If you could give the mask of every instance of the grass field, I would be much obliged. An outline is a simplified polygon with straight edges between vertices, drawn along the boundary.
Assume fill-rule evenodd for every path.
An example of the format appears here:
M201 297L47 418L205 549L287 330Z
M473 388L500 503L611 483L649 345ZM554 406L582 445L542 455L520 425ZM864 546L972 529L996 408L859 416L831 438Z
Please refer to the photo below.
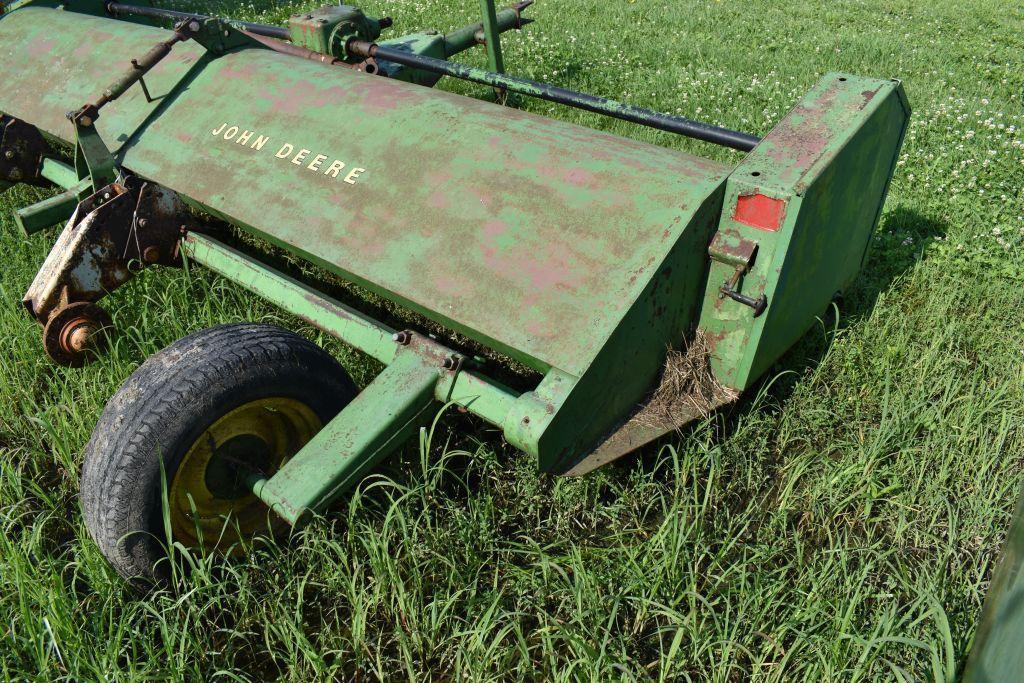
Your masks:
M1000 0L776 2L771 1L540 0L529 12L538 22L505 40L507 65L519 74L763 134L827 70L903 79L915 113L866 269L846 299L837 325L814 329L748 399L669 440L583 479L538 477L534 461L503 444L496 431L459 414L443 415L434 429L328 516L280 546L263 544L242 562L195 557L191 580L141 600L108 567L82 526L77 497L81 451L108 397L144 358L185 334L224 321L255 320L283 323L335 351L362 384L373 369L333 341L206 272L149 272L105 301L121 334L109 355L83 370L56 369L43 356L38 329L17 303L57 233L21 237L9 209L45 194L20 188L2 196L0 298L0 674L7 680L649 680L952 680L963 664L1002 538L1024 479L1024 265L1023 7ZM477 18L475 0L367 0L367 11L397 17L394 32L457 26ZM538 102L521 103L531 110L722 159L739 159L735 153ZM258 21L279 21L305 4L219 2L190 5ZM443 86L486 97L484 88L448 83Z

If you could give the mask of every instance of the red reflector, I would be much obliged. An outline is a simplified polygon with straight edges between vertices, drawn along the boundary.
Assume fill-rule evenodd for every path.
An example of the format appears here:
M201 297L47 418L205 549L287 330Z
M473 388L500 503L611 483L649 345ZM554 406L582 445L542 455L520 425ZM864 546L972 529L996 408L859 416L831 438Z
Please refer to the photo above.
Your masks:
M755 228L770 231L777 231L780 227L785 210L785 200L772 198L759 193L750 195L743 195L738 198L733 217L737 221Z

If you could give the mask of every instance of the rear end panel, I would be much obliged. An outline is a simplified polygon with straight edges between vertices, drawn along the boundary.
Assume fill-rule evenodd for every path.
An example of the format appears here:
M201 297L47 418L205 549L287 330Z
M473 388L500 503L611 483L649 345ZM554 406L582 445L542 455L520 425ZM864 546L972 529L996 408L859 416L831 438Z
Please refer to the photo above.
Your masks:
M749 272L740 279L743 295L768 298L765 313L755 318L750 308L721 295L720 287L734 275L737 266L713 257L699 323L713 347L713 370L722 383L739 391L748 387L809 329L836 296L849 286L862 266L872 232L876 227L911 110L899 82L834 73L826 75L733 171L727 183L716 244L736 254L752 243L758 246Z

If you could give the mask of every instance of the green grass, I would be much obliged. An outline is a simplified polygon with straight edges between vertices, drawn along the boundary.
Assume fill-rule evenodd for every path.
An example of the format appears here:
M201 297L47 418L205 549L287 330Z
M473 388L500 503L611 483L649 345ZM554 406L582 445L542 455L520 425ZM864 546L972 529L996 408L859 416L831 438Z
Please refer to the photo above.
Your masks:
M56 232L25 239L16 232L8 210L45 194L20 188L3 195L0 338L0 671L5 679L125 680L524 679L563 680L952 680L962 666L1022 477L1024 406L1024 183L1020 4L996 0L788 2L724 0L719 2L541 0L529 11L539 22L506 39L506 62L513 72L763 134L828 69L903 79L915 112L869 262L843 307L838 326L815 328L747 400L655 448L580 480L538 476L533 461L503 444L497 431L458 413L442 416L435 429L323 519L280 546L261 544L245 562L186 557L196 568L176 589L139 599L115 576L88 538L76 503L81 452L105 401L144 358L188 332L226 321L257 320L284 323L335 350L361 383L369 380L370 367L335 343L208 273L149 272L105 301L121 334L102 361L78 371L52 367L42 355L38 329L17 305ZM475 18L474 0L380 0L365 7L397 18L395 32L460 25ZM722 159L739 158L727 151L538 102L523 102L531 110ZM245 19L278 21L304 4L225 2L203 4ZM445 84L462 92L486 96L485 88Z

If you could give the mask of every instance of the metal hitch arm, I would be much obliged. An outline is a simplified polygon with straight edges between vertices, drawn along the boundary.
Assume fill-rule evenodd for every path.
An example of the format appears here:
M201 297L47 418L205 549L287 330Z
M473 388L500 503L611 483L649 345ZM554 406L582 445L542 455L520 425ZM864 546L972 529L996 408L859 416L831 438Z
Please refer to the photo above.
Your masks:
M276 513L292 525L305 521L311 514L321 512L340 495L366 475L374 466L401 446L418 428L429 420L437 403L434 392L444 369L437 359L420 353L414 348L404 347L388 367L269 480L254 472L247 477L254 493Z

